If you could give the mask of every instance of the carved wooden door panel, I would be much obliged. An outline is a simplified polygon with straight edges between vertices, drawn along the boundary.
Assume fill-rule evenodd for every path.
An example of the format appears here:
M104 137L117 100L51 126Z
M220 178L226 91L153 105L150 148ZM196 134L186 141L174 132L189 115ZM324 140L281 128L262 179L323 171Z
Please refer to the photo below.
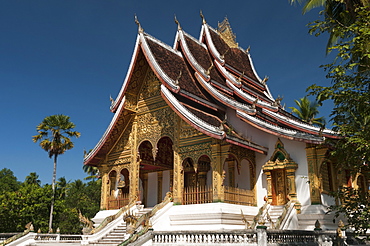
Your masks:
M287 200L287 194L286 177L285 170L283 169L277 169L273 171L272 172L272 205L282 205L286 204Z

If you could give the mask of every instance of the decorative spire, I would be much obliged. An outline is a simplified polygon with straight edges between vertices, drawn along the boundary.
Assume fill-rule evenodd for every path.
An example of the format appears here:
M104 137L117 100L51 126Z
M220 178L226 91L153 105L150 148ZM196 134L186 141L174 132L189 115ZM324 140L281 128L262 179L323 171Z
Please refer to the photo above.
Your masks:
M202 24L206 24L206 21L204 16L201 10L200 11L200 16L202 19Z
M178 26L178 30L182 30L182 29L179 22L176 17L176 16L175 14L174 19L175 22Z
M140 22L139 22L137 17L135 13L135 22L138 26L138 31L139 33L143 33L144 31L142 27L141 26Z
M220 35L221 37L230 48L236 48L238 47L238 43L236 41L236 35L233 33L227 17L225 17L225 19L220 23L218 23L218 27L217 31Z

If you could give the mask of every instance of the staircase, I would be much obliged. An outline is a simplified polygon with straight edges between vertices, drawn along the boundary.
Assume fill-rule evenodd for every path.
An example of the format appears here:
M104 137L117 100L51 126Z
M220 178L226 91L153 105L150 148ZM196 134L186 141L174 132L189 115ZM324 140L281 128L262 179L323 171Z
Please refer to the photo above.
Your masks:
M280 216L283 214L284 205L274 206L271 205L268 210L266 215L265 222L265 226L270 229L278 229L280 228L275 228L279 217Z
M95 243L89 245L98 246L107 246L118 245L128 238L129 236L126 232L126 223L122 219L122 223L118 225L112 230L107 234L100 239ZM134 214L138 218L144 214L152 210L152 208L144 208L142 207L139 211Z
M337 218L336 219L334 213L327 213L327 209L321 205L311 205L304 209L302 209L302 213L297 215L298 219L298 229L301 230L314 230L316 221L318 220L320 224L321 229L326 230L335 230L338 228L338 224L339 220L345 221L343 220L345 219L341 216Z

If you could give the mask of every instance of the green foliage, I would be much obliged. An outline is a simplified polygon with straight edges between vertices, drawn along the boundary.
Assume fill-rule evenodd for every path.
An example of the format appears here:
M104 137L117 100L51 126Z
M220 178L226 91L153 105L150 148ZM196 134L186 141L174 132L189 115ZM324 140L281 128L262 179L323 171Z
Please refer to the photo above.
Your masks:
M316 115L319 113L318 108L321 105L316 101L310 101L307 96L304 97L298 100L295 100L296 105L297 103L297 108L293 107L289 107L292 111L292 113L296 114L300 119L310 124L319 126L323 127L325 125L325 121L324 117L316 118Z
M329 33L331 38L335 37L335 42L330 41L328 50L336 56L332 63L322 66L327 72L327 78L331 79L331 84L326 86L312 85L309 89L311 94L316 96L320 103L326 100L332 100L334 104L331 116L334 128L343 138L336 141L328 141L333 147L332 154L338 165L338 169L350 171L354 175L361 172L365 179L369 181L370 175L370 90L370 15L369 1L324 1L326 5L322 14L324 18L310 24L310 34L320 35L324 33ZM356 232L360 233L370 228L368 217L368 195L360 195L359 191L350 188L336 192L336 197L343 202L341 206L332 207L347 216L348 226L355 228ZM327 4L331 4L339 8L328 8Z
M37 173L30 173L23 183L17 184L16 188L9 189L0 193L0 222L0 232L19 232L23 231L26 224L32 222L36 231L39 229L43 232L48 232L48 219L50 211L50 205L52 197L52 189L51 185L40 185ZM77 180L71 183L67 182L65 178L63 177L58 180L57 185L55 202L54 207L54 219L53 224L55 229L59 227L62 234L81 234L82 226L79 220L79 210L86 217L91 218L99 211L100 199L100 192L101 180L91 181L87 183ZM11 180L17 180L9 169L2 169L0 174L7 173ZM0 186L2 180L0 178Z
M4 193L8 191L16 191L19 187L20 186L20 182L18 182L16 177L15 177L13 172L10 169L4 168L1 170L0 171L0 194Z
M52 230L52 223L54 211L55 189L56 172L57 160L58 155L64 154L66 150L72 149L74 145L70 138L73 137L80 138L80 133L72 130L75 128L75 124L70 121L70 117L65 115L54 115L46 117L36 128L39 134L32 137L33 141L36 142L40 142L41 148L48 152L50 158L54 157L54 163L52 183L52 196L49 220L49 231Z
M354 189L350 187L346 187L341 190L335 194L336 198L341 200L343 204L339 205L331 206L330 209L336 212L336 215L342 214L346 215L348 222L347 228L348 227L354 228L357 233L361 234L366 233L366 230L370 227L364 227L364 225L370 225L370 198L368 192L364 191L360 189Z

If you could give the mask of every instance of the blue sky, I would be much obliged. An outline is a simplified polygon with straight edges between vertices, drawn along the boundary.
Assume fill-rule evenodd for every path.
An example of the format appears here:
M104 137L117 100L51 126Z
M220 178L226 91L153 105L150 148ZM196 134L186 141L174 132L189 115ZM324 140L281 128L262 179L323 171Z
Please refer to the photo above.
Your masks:
M58 161L57 178L64 176L69 180L82 179L86 176L82 170L83 150L92 149L99 140L113 116L109 110L111 94L114 99L119 92L130 62L137 33L137 26L134 21L135 13L145 31L169 45L173 44L177 27L173 20L175 14L185 31L198 38L201 25L200 11L201 9L208 23L215 28L227 15L240 46L244 48L251 46L251 55L259 77L269 76L268 86L274 96L285 96L282 102L286 107L295 106L294 100L305 96L305 88L314 83L324 85L330 83L325 78L325 73L319 66L328 62L325 52L326 37L315 37L308 34L307 23L318 18L318 9L302 16L300 6L291 6L288 0L193 1L105 0L0 0L0 96L1 128L0 168L10 168L21 182L31 172L36 172L43 183L51 183L52 171L52 161L38 145L32 142L32 136L36 134L36 126L47 116L55 114L64 114L70 116L81 136L75 143L75 148L60 156ZM323 105L322 115L328 115L331 107Z

